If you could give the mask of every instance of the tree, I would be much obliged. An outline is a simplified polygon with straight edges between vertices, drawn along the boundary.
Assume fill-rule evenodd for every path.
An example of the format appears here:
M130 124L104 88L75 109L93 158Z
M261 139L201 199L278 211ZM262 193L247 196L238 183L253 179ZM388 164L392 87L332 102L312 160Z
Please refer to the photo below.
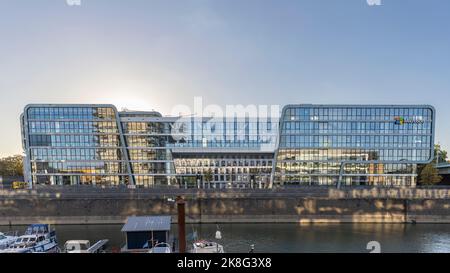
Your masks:
M434 163L445 163L447 160L447 151L443 150L440 145L441 144L436 144L434 150Z
M430 163L430 164L425 165L421 171L419 177L419 183L422 185L434 185L440 182L443 178L439 175L434 163Z
M23 176L23 156L19 155L3 158L0 159L0 175L3 176Z
M204 173L204 177L205 181L209 183L210 182L213 180L213 174L211 168L210 168Z
M212 182L214 177L213 178L213 173L211 169L210 167L209 169L204 172L203 175L204 180L208 183L208 186L208 187L212 187L211 186L209 183L211 183ZM204 187L206 186L204 185L203 185Z
M424 185L433 185L439 183L443 179L439 174L437 169L436 166L437 163L443 163L447 161L447 151L443 150L439 144L436 144L434 148L434 157L431 163L424 165L422 164L417 166L417 172L419 175L419 184Z

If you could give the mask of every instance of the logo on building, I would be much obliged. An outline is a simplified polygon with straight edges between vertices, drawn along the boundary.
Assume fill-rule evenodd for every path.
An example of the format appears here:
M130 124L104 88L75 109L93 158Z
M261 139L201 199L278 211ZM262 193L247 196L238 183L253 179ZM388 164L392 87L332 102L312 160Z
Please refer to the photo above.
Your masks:
M382 4L381 1L382 0L366 0L367 4L370 6L380 6Z
M66 4L70 6L81 6L81 0L66 0Z
M421 117L414 117L410 119L405 119L404 117L398 116L396 117L394 117L395 123L396 125L413 124L423 124L424 122L423 118Z
M403 117L395 117L394 120L395 120L395 124L398 125L403 125L405 120L404 119Z

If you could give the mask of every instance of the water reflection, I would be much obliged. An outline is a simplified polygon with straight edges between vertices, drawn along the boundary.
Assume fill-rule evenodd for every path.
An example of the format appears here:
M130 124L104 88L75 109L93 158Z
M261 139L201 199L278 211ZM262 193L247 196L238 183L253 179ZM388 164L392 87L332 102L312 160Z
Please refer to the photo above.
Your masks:
M380 241L382 252L441 252L450 253L450 225L442 224L420 224L416 225L390 224L311 224L304 225L292 224L221 224L217 227L222 231L221 243L227 252L248 252L251 244L255 245L255 252L292 252L296 253L309 252L368 252L366 246L369 241ZM122 225L73 225L69 226L55 226L59 242L61 246L68 240L75 239L86 239L94 241L106 238L110 240L109 248L119 248L125 243L124 235L120 232ZM217 224L188 224L186 228L188 235L196 231L200 238L214 240ZM25 226L14 226L10 229L17 230L23 233ZM177 225L172 226L172 235L177 236ZM0 227L0 231L8 231L9 227Z

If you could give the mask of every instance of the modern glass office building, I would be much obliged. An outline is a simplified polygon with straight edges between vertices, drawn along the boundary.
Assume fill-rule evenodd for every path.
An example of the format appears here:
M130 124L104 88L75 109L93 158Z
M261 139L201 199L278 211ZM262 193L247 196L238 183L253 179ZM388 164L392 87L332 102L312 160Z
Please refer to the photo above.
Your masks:
M122 184L144 186L166 185L180 187L224 188L260 188L291 185L358 185L415 186L417 164L429 163L433 157L435 112L432 106L356 106L332 105L291 105L284 107L281 117L239 116L223 117L166 117L157 112L143 112L119 111L112 105L28 105L21 117L23 144L26 156L25 167L25 178L30 184L69 185L118 185Z
M26 160L24 165L25 177L28 182L36 184L66 185L87 184L102 184L107 183L113 185L126 184L132 181L131 172L128 155L125 149L125 140L117 111L112 105L83 105L77 106L37 105L35 106L27 106L22 117L23 142L26 154Z
M277 122L272 124L270 119L228 117L224 118L170 117L162 117L159 113L151 112L120 112L120 125L123 129L133 182L138 185L148 186L155 185L175 185L185 187L244 187L253 183L262 183L261 187L266 185L270 179L276 140L278 135Z
M303 185L334 185L340 183L347 185L375 185L398 186L414 186L416 182L416 172L417 164L431 162L433 155L435 110L429 106L386 106L316 105L289 105L284 108L281 120L280 142L276 157L276 181L280 184Z

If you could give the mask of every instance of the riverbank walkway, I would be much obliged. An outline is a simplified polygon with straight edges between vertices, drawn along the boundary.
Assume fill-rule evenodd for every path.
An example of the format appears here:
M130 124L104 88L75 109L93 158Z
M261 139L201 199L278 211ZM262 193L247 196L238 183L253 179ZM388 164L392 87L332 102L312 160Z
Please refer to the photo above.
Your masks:
M450 199L450 186L436 187L399 188L371 187L346 187L339 189L332 187L304 187L288 188L266 189L183 189L163 187L145 188L140 188L132 189L125 187L105 187L79 186L74 187L70 186L41 186L31 190L0 190L0 198L4 199L31 198L54 198L113 199L127 199L131 198L138 199L158 199L165 198L170 199L178 196L182 196L187 199L206 198L317 198L340 199L351 199L355 198L360 199L382 198L391 199Z

